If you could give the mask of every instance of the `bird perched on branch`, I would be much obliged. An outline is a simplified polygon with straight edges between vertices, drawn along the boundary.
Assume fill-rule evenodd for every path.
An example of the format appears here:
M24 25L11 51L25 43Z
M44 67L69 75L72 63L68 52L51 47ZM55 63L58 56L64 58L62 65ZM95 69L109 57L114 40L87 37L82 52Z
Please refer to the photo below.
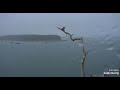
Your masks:
M65 32L65 27L63 25L63 28L58 28L56 25L56 27L64 32Z
M61 28L58 28L56 25L57 28L61 30L67 35L67 34L70 35L71 35L71 34L65 31L65 27Z
M73 41L77 40L81 40L83 38L77 38L73 39L72 36L73 35L75 34L71 34L65 31L65 27L63 25L63 28L60 28L56 26L57 28L61 30L67 35L69 35L71 40Z

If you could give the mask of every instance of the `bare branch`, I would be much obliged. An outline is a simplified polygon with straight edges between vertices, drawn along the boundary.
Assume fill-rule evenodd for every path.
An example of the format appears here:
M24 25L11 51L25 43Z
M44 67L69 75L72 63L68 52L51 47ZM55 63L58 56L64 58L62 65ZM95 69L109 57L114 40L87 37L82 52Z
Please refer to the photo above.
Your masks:
M86 50L85 52L84 45L82 49L83 49L83 55L81 63L81 67L82 71L81 72L81 76L84 77L85 75L84 69L84 65L86 58L86 57L88 53ZM85 43L83 41L83 37L79 38L74 38L73 40L72 35L73 35L75 34L71 34L65 31L65 27L61 28L56 27L65 33L67 35L69 35L71 40L73 41L77 40L81 40L83 42L81 43Z
M67 35L69 35L71 40L74 41L78 40L82 40L82 38L74 38L73 40L72 35L74 34L71 34L65 31L65 27L61 28L58 28L59 27L55 26L62 31Z
M67 32L64 32L65 34L70 36L71 34Z

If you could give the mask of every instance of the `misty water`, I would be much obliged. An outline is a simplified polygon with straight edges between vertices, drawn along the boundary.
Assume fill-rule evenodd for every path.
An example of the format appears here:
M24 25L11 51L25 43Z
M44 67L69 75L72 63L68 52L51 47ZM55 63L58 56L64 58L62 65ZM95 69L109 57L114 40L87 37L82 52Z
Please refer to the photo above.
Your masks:
M83 13L29 13L1 13L0 16L0 36L5 35L27 35L31 34L44 35L59 35L62 39L63 40L68 40L66 41L14 41L0 40L0 77L35 77L80 77L81 73L81 61L83 53L82 50L82 44L78 43L77 41L75 42L71 41L69 37L67 36L60 30L56 27L61 27L66 26L65 31L75 35L73 35L74 38L83 36L84 42L85 50L88 51L87 58L85 62L85 76L96 75L103 74L103 72L107 69L119 69L120 67L120 14L118 13Z
M73 42L69 40L67 41L59 41L39 42L41 41L35 42L27 42L14 41L11 43L12 41L0 41L0 76L10 76L37 77L80 77L80 64L82 57L82 49L80 45L77 42ZM84 38L85 43L85 47L88 52L87 59L85 64L85 68L86 76L88 76L88 77L92 74L103 74L104 69L107 68L114 68L118 69L120 66L120 39L119 37L113 38L107 37L109 39L106 39L106 37L103 37L105 39L90 38L86 37L88 38ZM15 44L15 42L20 42L20 44Z

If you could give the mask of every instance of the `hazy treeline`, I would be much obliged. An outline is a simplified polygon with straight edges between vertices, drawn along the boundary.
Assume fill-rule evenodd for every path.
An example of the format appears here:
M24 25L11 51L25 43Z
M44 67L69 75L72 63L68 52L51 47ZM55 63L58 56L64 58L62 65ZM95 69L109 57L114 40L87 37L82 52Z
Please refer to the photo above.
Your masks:
M20 41L35 41L48 40L61 40L61 37L57 35L3 35L5 36L0 36L0 40L14 40L17 41L15 40Z

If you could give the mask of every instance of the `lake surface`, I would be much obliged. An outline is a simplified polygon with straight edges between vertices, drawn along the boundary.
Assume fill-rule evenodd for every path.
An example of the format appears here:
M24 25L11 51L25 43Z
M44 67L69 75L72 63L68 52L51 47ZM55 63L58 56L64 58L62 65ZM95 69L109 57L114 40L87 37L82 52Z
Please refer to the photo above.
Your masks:
M80 63L82 56L82 49L78 44L77 42L67 41L46 42L18 42L21 44L14 44L19 41L15 41L6 41L0 41L0 76L4 76L6 77L10 76L11 77L44 77L80 77ZM88 77L92 74L103 74L104 69L107 68L120 68L120 38L118 37L116 38L112 38L112 40L104 38L105 39L87 38L85 40L85 47L88 52L87 59L85 64L85 68L86 76L88 76Z

